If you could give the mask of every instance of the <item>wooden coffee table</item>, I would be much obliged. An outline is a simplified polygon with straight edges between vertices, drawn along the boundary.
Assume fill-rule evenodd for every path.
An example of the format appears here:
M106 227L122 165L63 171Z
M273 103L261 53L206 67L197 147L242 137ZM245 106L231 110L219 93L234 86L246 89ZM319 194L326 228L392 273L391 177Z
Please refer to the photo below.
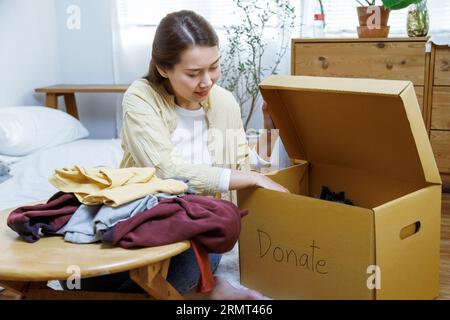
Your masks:
M134 249L126 249L110 246L102 243L88 244L75 244L67 242L60 236L44 237L34 243L28 243L20 239L16 233L8 227L6 223L8 215L13 209L9 209L0 212L0 286L15 293L23 299L182 299L181 294L166 281L170 258L190 248L189 240L164 246ZM81 278L86 278L126 271L130 271L131 278L149 294L137 294L94 292L88 292L77 290L69 290L63 291L50 289L46 283L51 280L65 280L74 275L74 269Z

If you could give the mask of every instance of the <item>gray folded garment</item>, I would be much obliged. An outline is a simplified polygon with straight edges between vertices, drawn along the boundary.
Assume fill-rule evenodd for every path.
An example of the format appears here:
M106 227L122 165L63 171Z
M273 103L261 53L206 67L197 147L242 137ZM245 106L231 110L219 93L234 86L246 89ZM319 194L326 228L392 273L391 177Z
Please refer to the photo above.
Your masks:
M10 170L9 166L5 163L1 161L0 162L0 183L1 183L12 177L9 173L10 171Z
M171 198L184 195L185 194L173 195L163 193L159 193L154 195L150 195L121 205L117 207L112 207L105 205L81 205L75 212L67 224L57 231L55 234L64 235L64 240L73 243L93 243L101 240L104 232L108 229L113 227L117 224L134 216L139 213L152 208L157 205L161 199Z

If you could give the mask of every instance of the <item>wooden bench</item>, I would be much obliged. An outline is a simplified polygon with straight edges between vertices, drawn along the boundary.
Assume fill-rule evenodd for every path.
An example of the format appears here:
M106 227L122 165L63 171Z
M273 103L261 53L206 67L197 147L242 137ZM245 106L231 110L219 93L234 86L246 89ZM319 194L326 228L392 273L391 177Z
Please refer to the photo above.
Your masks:
M68 113L78 119L79 119L78 110L75 97L75 93L124 93L128 89L129 85L56 85L54 86L44 87L35 89L35 92L41 93L45 93L46 95L45 103L47 107L58 108L58 97L63 95L65 103L67 112Z

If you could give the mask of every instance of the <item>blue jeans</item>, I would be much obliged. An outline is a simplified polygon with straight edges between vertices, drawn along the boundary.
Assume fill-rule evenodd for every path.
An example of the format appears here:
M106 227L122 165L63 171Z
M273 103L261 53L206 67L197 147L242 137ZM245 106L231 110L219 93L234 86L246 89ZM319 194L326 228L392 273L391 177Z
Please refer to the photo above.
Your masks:
M195 255L191 247L190 249L178 255L171 258L167 277L167 281L179 292L183 295L197 285L200 275L200 273ZM145 291L130 278L128 270L120 273L83 279L81 279L81 290L90 291L112 292L133 293L144 293ZM209 254L210 266L213 273L215 272L220 262L222 255L220 254ZM68 290L66 283L66 281L59 281L64 290Z

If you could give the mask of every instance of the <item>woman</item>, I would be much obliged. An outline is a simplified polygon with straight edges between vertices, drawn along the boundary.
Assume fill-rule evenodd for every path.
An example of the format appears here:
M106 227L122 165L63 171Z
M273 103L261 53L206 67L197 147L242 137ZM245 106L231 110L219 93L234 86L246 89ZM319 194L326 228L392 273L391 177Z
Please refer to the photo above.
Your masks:
M250 152L243 128L239 106L231 93L216 85L220 75L218 37L209 23L202 17L191 11L180 11L168 15L160 22L155 35L149 73L145 78L135 81L126 92L123 102L123 126L121 135L124 157L120 167L155 167L157 175L162 178L180 177L189 181L189 185L196 193L208 195L257 186L287 193L285 188L263 175L250 171ZM195 289L199 276L199 272L193 251L189 250L171 259L167 280L187 298L202 299L263 299L263 295L251 290L240 290L233 287L225 280L217 276L215 289L208 293L197 293ZM91 287L98 290L98 281L103 278L102 287L108 290L139 291L125 273L107 277L102 277L82 282L82 288ZM221 254L210 254L211 269L214 273L221 259Z

